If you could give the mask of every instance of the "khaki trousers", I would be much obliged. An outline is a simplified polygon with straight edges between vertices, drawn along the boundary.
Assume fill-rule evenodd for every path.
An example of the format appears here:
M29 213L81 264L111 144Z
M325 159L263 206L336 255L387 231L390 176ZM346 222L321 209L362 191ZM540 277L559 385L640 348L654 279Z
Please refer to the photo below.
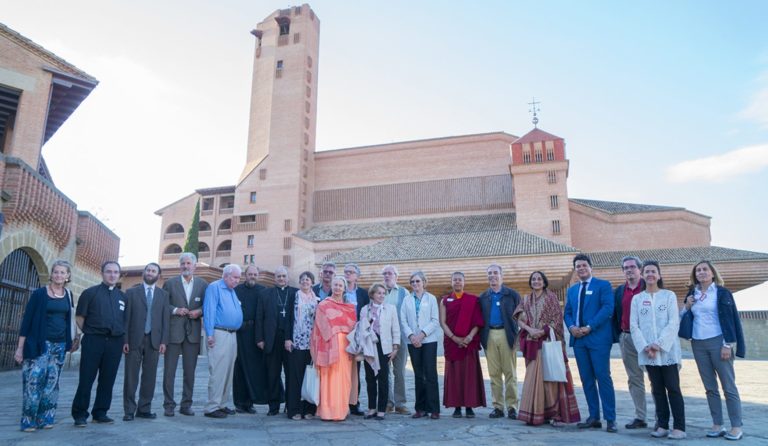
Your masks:
M639 365L638 358L638 353L630 334L621 332L619 344L623 362L628 378L628 387L635 409L635 419L646 421L646 396L644 374L643 368Z
M206 413L212 413L227 406L232 385L232 381L234 369L234 363L237 355L236 332L231 333L224 330L216 329L214 333L215 344L213 348L208 349L209 372L208 393L208 401L204 411Z
M504 411L506 405L507 409L518 409L518 395L516 369L517 352L517 348L509 348L506 336L505 330L501 329L490 329L487 343L486 356L488 371L491 383L492 403L494 408ZM506 398L504 395L504 389L506 389Z

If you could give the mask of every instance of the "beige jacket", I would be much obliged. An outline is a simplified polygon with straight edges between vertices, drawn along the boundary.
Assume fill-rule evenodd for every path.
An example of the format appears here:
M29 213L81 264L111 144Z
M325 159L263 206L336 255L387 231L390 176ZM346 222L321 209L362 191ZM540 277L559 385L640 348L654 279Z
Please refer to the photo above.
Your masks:
M391 353L393 349L393 345L400 345L400 326L396 308L394 305L384 303L381 311L380 322L380 329L379 340L382 347L382 351L385 355ZM360 329L365 330L369 330L371 326L371 319L369 314L371 303L362 308L359 319Z

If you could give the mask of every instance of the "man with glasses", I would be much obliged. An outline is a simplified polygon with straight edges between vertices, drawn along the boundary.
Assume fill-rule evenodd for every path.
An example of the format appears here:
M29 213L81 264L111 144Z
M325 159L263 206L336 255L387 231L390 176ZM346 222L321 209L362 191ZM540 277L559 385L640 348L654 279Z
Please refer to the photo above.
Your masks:
M367 290L357 286L357 282L360 275L360 269L358 264L350 263L344 266L344 275L347 281L348 285L345 295L346 302L356 304L356 316L359 321L361 308L369 303L369 298ZM359 403L349 406L351 415L361 416L365 413L360 410ZM359 378L360 362L356 362L358 377ZM358 379L358 395L360 394L361 380Z
M631 303L634 296L642 292L645 288L645 283L641 276L641 260L634 256L625 256L621 261L622 270L626 279L625 284L620 285L614 292L614 315L613 319L614 341L619 343L623 362L628 378L628 385L635 409L635 416L632 421L624 426L628 429L636 429L648 427L646 420L646 404L645 383L643 370L638 361L638 353L633 342L629 327Z
M266 290L257 306L255 342L258 347L263 350L267 367L268 404L269 408L267 415L274 416L279 413L280 405L284 398L284 387L281 376L282 371L288 367L288 353L284 346L285 340L291 337L287 337L288 324L288 312L294 309L289 307L288 303L295 295L298 289L288 286L288 273L285 267L280 266L274 270L275 286Z
M388 412L393 412L404 415L410 415L411 413L406 406L405 383L405 367L408 355L406 349L402 349L402 353L395 356L392 362L392 368L394 379L390 381L389 395L387 409ZM394 265L386 265L382 270L382 275L387 292L384 303L396 306L398 316L401 310L403 300L409 293L406 289L397 285L398 271ZM401 338L400 345L406 345L406 340L403 335L404 331L401 329Z
M336 264L332 262L326 262L322 265L321 272L321 282L313 286L313 290L316 296L317 296L322 300L332 295L331 285L333 277L335 276L336 268Z

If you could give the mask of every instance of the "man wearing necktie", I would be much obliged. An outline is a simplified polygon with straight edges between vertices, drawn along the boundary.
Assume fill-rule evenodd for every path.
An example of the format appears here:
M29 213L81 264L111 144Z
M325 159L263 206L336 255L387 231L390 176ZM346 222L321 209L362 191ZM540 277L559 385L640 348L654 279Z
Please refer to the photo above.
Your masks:
M582 253L574 257L573 263L579 282L570 287L567 292L567 300L564 311L564 321L571 335L569 346L573 348L589 410L589 417L585 422L577 424L579 428L601 428L600 402L603 406L603 414L607 422L607 432L616 433L615 396L610 370L610 352L613 340L613 333L611 321L614 310L614 300L610 282L593 277L591 259Z
M168 301L168 293L155 285L161 274L161 267L155 263L149 263L145 268L143 274L143 283L133 287L126 291L125 325L126 329L123 351L126 356L125 364L123 397L124 407L124 421L131 421L135 418L156 419L156 414L151 412L151 403L154 395L159 354L164 354L168 343L170 312ZM137 387L140 388L138 406L135 398ZM141 383L139 387L139 375L141 370Z

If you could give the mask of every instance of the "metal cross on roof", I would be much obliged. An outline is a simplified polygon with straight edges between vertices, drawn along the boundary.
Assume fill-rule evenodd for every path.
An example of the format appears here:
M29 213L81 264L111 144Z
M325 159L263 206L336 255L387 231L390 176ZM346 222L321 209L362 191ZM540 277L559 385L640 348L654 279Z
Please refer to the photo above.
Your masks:
M536 128L539 121L539 120L536 113L540 112L540 108L537 106L541 103L535 100L534 96L531 103L528 103L531 107L528 112L533 114L532 124L533 123Z

